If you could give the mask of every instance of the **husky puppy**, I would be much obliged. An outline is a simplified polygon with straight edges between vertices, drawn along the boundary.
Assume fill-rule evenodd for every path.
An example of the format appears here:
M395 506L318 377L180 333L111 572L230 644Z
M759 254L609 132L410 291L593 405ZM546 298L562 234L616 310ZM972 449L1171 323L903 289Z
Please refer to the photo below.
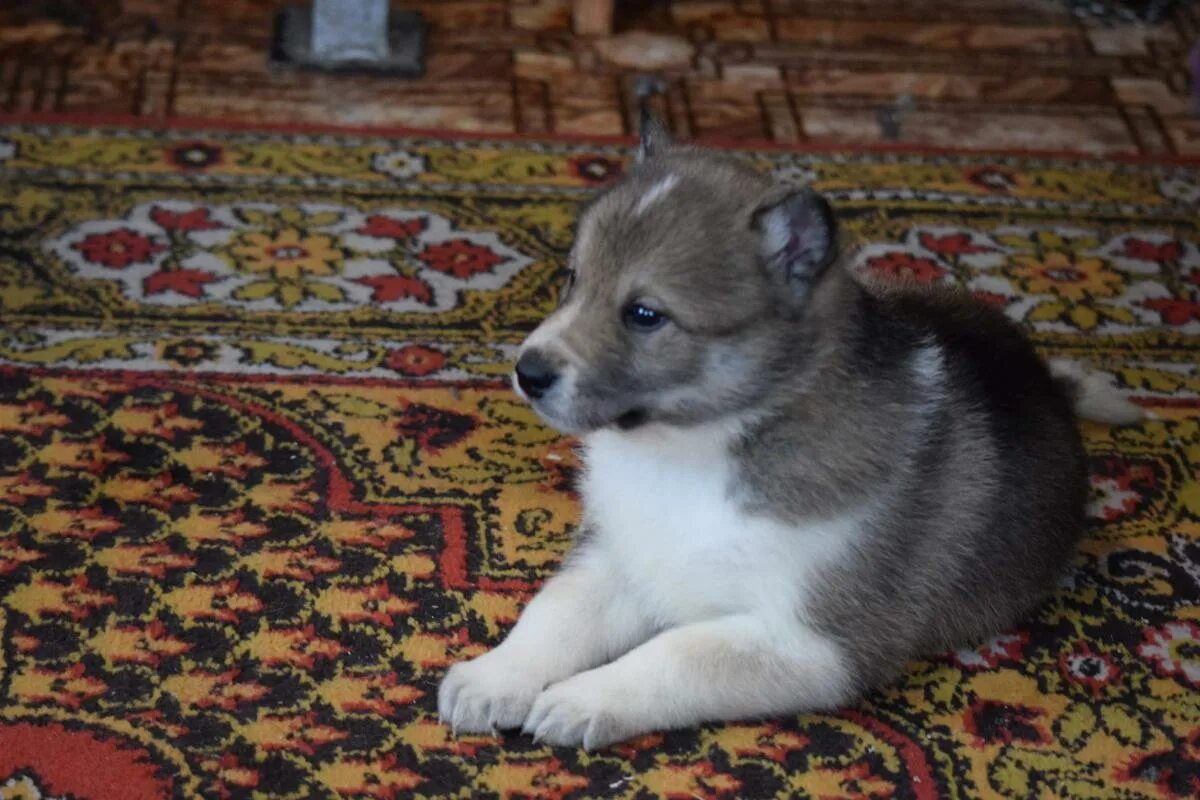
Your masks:
M841 259L831 206L810 189L781 187L729 156L671 144L659 124L644 128L640 159L625 179L590 202L580 220L562 304L526 341L515 370L515 386L549 424L583 440L582 521L578 545L497 649L450 669L439 689L439 715L458 732L520 728L544 742L593 748L650 731L724 720L836 708L899 676L907 661L991 635L1016 622L1050 592L1084 528L1085 465L1074 409L1114 422L1134 421L1140 412L1094 377L1065 366L1055 375L1003 315L954 294L868 289L855 280Z

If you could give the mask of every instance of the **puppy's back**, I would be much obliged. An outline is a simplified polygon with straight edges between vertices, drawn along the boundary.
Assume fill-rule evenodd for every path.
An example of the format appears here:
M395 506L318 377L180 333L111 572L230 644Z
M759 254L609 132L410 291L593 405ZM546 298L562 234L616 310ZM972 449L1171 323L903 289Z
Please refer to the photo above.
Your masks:
M870 288L859 294L853 337L853 372L893 376L877 385L884 397L903 375L915 385L928 381L924 404L908 403L903 415L927 414L918 437L896 435L890 490L853 559L827 577L816 613L824 630L841 641L853 658L863 685L876 685L893 677L898 659L911 652L934 652L966 643L1013 624L1047 594L1083 532L1086 487L1083 451L1068 391L1053 376L1020 330L1001 313L955 291Z

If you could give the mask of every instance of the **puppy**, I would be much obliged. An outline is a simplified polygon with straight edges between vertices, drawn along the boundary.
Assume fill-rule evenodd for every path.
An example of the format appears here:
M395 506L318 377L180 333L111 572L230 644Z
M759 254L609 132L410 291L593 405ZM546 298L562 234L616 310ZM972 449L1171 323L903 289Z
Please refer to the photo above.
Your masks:
M809 189L780 187L731 157L674 145L656 123L644 128L640 159L625 179L589 203L580 220L561 306L526 340L514 375L518 390L550 425L583 440L582 523L577 546L497 649L449 670L439 690L440 717L457 731L483 732L520 727L541 742L595 748L649 731L726 720L836 708L899 676L908 660L991 635L1017 621L1050 592L1084 528L1085 466L1073 405L1107 421L1132 422L1140 413L1104 385L1067 366L1053 373L1003 315L954 294L870 290L854 280L839 254L834 216L827 202Z

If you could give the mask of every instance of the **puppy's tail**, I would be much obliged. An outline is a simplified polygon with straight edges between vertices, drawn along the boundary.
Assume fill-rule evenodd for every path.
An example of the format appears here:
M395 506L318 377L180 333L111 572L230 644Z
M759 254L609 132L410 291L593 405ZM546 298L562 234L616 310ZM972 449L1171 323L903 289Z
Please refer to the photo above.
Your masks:
M1152 415L1120 394L1103 373L1092 371L1075 362L1055 359L1048 362L1051 374L1067 391L1073 402L1076 414L1083 419L1116 425L1130 425Z

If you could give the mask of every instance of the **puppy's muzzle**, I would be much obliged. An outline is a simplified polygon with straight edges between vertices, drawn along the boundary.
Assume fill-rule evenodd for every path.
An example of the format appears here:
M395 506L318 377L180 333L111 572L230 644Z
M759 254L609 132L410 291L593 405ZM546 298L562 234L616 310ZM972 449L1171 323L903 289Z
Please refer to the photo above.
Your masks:
M537 350L530 350L523 354L518 361L515 369L517 382L521 390L531 399L540 399L551 389L558 380L559 376L552 363L541 353Z

